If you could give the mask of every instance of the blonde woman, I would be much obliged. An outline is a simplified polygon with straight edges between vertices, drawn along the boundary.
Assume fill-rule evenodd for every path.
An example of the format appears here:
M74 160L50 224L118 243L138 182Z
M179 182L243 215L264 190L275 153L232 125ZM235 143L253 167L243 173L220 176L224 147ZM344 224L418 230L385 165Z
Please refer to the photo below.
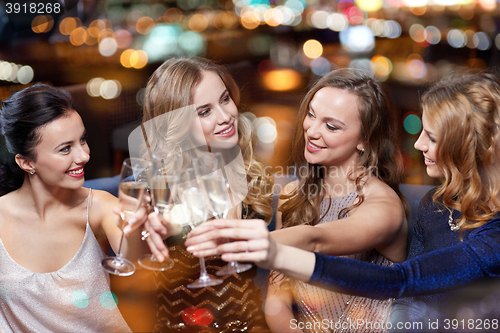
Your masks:
M209 149L225 147L229 151L235 150L240 151L245 166L241 170L235 169L235 173L244 175L246 196L236 210L230 213L235 218L245 219L258 217L268 222L272 219L271 196L272 179L265 174L263 166L255 160L253 154L250 121L238 115L239 89L225 68L207 59L199 58L181 58L168 60L155 71L147 85L145 99L143 123L150 129L152 124L158 135L149 143L152 150L163 148L176 149L183 152L183 156L189 156L188 152L192 147L192 141L183 138L202 138L207 144ZM184 243L188 230L174 230L168 222L161 221L167 225L168 232L163 232L163 238L167 237L168 251L159 252L152 250L160 261L167 255L176 262L172 269L155 275L158 291L158 306L156 331L171 332L231 332L240 331L259 332L268 330L263 313L261 291L252 283L257 271L255 267L249 271L224 277L223 283L217 286L191 290L185 287L198 277L200 268L198 259L187 252ZM206 264L209 274L214 275L216 271L227 264L218 257L207 257ZM190 128L190 113L173 112L191 107L200 128ZM156 214L152 214L146 229L157 227L163 228ZM167 122L155 122L153 120L166 115ZM150 243L159 240L154 238L155 234L151 229ZM162 248L163 244L158 244L157 248Z

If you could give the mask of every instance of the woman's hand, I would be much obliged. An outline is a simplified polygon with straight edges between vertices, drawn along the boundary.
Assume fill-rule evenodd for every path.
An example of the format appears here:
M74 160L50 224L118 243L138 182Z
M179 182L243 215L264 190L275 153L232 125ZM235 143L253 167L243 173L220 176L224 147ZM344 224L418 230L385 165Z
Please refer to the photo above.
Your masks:
M198 257L202 257L221 254L221 258L225 261L250 261L265 269L277 270L288 276L305 281L309 280L314 270L315 264L315 253L276 243L271 237L266 225L263 220L213 220L200 225L190 232L186 241L187 251ZM230 243L225 243L229 239Z
M266 225L263 220L214 220L202 224L190 232L186 241L187 251L198 257L203 257L221 254L221 258L226 261L251 261L264 268L271 269L274 265L274 261L276 257L276 244L270 235ZM227 242L228 238L231 242Z

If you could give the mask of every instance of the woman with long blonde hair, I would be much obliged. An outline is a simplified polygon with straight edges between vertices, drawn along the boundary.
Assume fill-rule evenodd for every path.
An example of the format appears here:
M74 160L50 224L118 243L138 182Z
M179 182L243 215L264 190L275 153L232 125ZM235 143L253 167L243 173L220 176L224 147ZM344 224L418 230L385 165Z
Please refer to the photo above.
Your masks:
M230 186L232 178L243 175L246 195L236 210L230 212L230 216L244 219L258 217L268 222L272 219L271 198L272 178L265 174L263 165L255 160L253 153L251 127L249 120L239 115L237 107L240 97L240 92L235 82L225 68L207 59L199 58L177 58L168 60L159 67L150 78L146 89L143 122L146 132L152 129L157 135L149 135L149 148L153 151L159 149L171 149L181 151L184 159L194 157L193 141L205 141L210 151L216 147L241 152L243 164L240 169L234 167L233 174L228 174ZM159 301L155 331L174 332L230 332L247 330L251 332L267 331L263 312L261 292L253 283L256 272L255 266L249 271L224 277L221 285L190 291L186 286L197 278L200 267L197 259L186 251L184 244L188 229L175 233L167 221L161 221L167 226L168 232L163 234L164 238L168 237L168 251L154 252L160 261L167 255L176 262L172 269L155 275ZM207 257L206 262L208 273L212 275L226 264L218 257ZM152 224L161 227L157 216L153 213L150 219ZM192 115L199 124L198 129L189 126ZM164 119L159 122L154 119Z
M392 267L383 267L342 258L308 252L276 243L262 225L245 221L216 221L194 231L193 235L203 235L189 239L190 250L199 255L223 253L223 260L252 260L264 267L271 268L303 281L342 292L380 299L396 297L398 304L389 323L393 330L422 331L499 331L499 310L500 295L498 281L500 266L500 170L498 166L500 154L500 80L498 76L485 72L467 72L453 75L435 84L422 98L422 116L423 130L414 147L422 151L428 175L442 179L442 184L428 193L421 201L407 261ZM235 238L240 241L215 247L218 237ZM208 234L204 232L214 229L222 229Z

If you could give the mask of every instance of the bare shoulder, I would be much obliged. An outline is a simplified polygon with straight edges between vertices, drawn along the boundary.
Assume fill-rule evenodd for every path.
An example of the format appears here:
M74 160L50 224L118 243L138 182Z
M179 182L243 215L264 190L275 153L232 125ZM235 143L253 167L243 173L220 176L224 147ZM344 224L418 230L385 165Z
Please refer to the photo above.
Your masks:
M395 191L388 185L386 183L375 177L371 177L363 187L363 192L365 196L365 200L374 200L378 201L380 200L385 201L396 204L398 203L401 204L401 200Z
M92 190L91 212L94 217L102 217L112 212L112 208L118 205L118 199L114 196L106 191L98 190Z

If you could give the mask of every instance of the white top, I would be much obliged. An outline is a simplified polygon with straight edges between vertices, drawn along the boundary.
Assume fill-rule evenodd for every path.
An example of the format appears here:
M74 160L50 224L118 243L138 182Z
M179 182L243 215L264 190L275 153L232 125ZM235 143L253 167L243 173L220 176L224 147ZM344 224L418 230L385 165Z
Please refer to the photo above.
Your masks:
M89 190L89 198L87 206L87 218L86 229L83 241L75 256L65 265L57 271L48 273L40 273L34 272L18 264L9 254L0 238L0 329L1 333L14 332L131 332L117 308L116 296L111 293L109 285L109 276L103 269L101 264L104 254L97 241L88 222L88 216L91 194Z

